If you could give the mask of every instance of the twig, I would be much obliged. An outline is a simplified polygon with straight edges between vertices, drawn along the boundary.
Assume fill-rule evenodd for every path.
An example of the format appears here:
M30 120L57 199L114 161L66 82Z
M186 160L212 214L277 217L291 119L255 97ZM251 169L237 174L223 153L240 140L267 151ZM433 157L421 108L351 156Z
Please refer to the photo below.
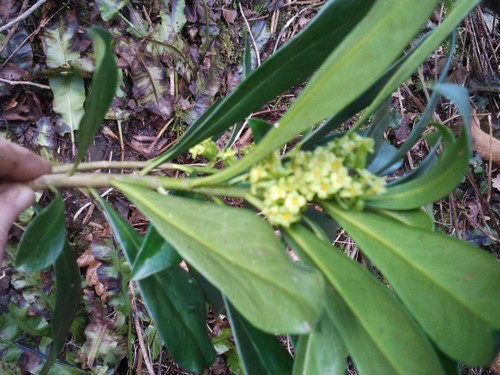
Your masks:
M257 66L261 65L260 53L259 52L258 46L252 32L251 27L245 15L244 14L241 2L238 2L239 8L247 28L255 51L257 62Z
M94 162L80 163L75 170L80 172L97 170L142 169L147 167L151 162L131 161L112 162L108 161L98 161ZM183 164L183 165L171 163L165 163L156 167L155 169L172 170L178 170L189 173L196 171L207 173L214 173L213 169L200 164ZM63 164L65 165L52 166L52 174L60 174L69 172L73 168L73 164Z
M24 20L40 7L48 1L49 0L38 0L34 5L14 19L1 27L0 28L0 33L8 29L14 25Z
M133 312L133 316L136 334L142 354L142 356L146 365L149 375L155 375L154 369L145 346L144 339L143 337L137 309L137 305L135 297L135 291L132 282L129 282L129 287L131 295L131 299Z
M34 86L39 88L51 90L50 86L36 83L35 82L27 81L16 81L4 79L5 78L0 78L0 82L3 82L12 85L21 85Z

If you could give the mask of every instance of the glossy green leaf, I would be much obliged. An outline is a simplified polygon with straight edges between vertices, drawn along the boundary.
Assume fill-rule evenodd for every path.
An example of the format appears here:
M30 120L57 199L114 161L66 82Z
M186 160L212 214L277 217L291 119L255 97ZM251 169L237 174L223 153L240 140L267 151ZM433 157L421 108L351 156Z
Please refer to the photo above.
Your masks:
M293 362L292 358L285 348L274 335L264 333L253 326L242 316L238 312L230 303L226 301L226 309L230 321L235 343L237 348L241 364L244 369L246 374L261 374L278 375L291 374Z
M207 138L221 133L243 119L251 113L286 90L305 81L321 64L334 48L335 49L350 32L363 18L375 0L338 0L327 2L316 16L303 31L282 47L249 75L229 96L209 109L210 113L200 118L191 126L168 152L155 160L155 166L185 151Z
M500 275L500 268L494 259L487 253L464 242L441 233L431 232L407 226L375 213L349 211L345 211L332 204L324 203L323 206L348 233L387 279L416 319L443 352L453 358L472 365L486 365L492 360L498 349L494 340L494 330L500 329L500 290L497 286Z
M131 275L132 279L137 280L141 279L180 263L181 259L173 247L165 241L163 237L161 237L153 226L149 226L148 231L142 243L138 254L134 262Z
M348 353L344 343L338 331L326 310L312 332L308 335L300 336L295 351L295 359L293 369L293 375L325 374L334 375L345 375L346 361Z
M164 195L136 186L113 181L112 183L145 214L158 231L177 251L186 261L221 291L242 315L252 324L258 328L270 333L307 333L313 328L319 316L324 289L324 283L322 277L316 270L303 268L293 263L282 247L272 228L259 218L252 211L228 207L172 196Z
M100 196L96 195L96 197L103 210L108 221L113 234L116 240L120 245L128 262L133 265L135 261L140 248L143 241L143 237L131 227L129 223L115 210L106 202Z
M206 318L205 303L199 287L193 279L179 267L172 267L138 281L139 288L144 302L158 330L171 357L181 366L191 371L201 372L213 363L216 354L208 338L205 325ZM99 199L101 205L115 237L122 247L129 262L133 264L139 251L142 238L112 207L103 200Z
M66 228L64 212L64 203L60 194L58 192L53 201L38 214L29 225L21 239L15 261L15 267L19 270L25 272L37 272L42 270L55 263L63 250L66 240Z
M338 234L338 224L329 216L325 213L309 206L304 213L304 220L312 231L319 237L327 239L332 242Z
M433 218L425 210L421 209L416 209L414 210L401 211L389 210L377 210L377 213L392 219L401 223L405 225L431 231L434 227Z
M174 266L139 281L139 288L144 302L158 329L170 356L183 367L195 372L201 372L212 364L216 357L216 353L208 337L206 326L206 309L203 293L193 277L186 272L179 266Z
M93 41L96 66L91 85L85 104L85 113L80 123L79 142L78 153L75 162L73 170L84 157L88 148L91 144L95 135L109 108L115 95L118 81L118 72L115 60L113 48L113 40L111 34L106 30L98 28L89 28L88 32Z
M268 132L268 131L272 129L272 124L269 123L265 121L258 119L248 119L247 121L248 125L251 129L254 143L257 144L261 141Z
M422 0L418 2L411 0L400 0L396 2L376 1L362 21L347 35L316 72L302 92L278 123L254 149L251 153L229 168L218 174L205 178L205 183L221 181L248 168L271 152L280 147L321 121L341 111L373 85L395 61L421 28L438 4L439 0Z
M75 73L63 72L58 75L49 77L49 81L54 97L54 103L53 107L54 111L60 115L71 132L72 140L74 140L74 133L79 127L80 122L84 114L85 91L83 78ZM80 54L72 49L73 42L78 30L78 24L75 15L68 14L68 17L60 17L53 27L44 31L41 37L42 44L47 58L46 61L48 68L70 68L70 62L80 58Z
M40 374L46 374L54 363L58 354L63 347L78 309L82 295L79 269L73 249L70 244L66 240L64 248L54 265L56 288L56 300L55 307L51 322L51 335L53 342L49 357Z
M448 195L459 183L462 179L469 165L470 149L470 142L467 131L462 130L457 140L455 141L451 132L448 128L441 126L439 128L444 140L443 152L440 159L431 170L415 179L399 184L393 186L389 186L386 193L379 195L375 195L368 197L366 202L367 206L393 210L407 210L416 209L422 206L435 201Z
M386 288L365 269L325 242L321 241L305 228L295 225L287 231L287 236L291 238L293 244L299 247L323 273L333 288L333 297L329 298L328 311L358 369L361 374L443 374L443 370L430 342L408 313Z

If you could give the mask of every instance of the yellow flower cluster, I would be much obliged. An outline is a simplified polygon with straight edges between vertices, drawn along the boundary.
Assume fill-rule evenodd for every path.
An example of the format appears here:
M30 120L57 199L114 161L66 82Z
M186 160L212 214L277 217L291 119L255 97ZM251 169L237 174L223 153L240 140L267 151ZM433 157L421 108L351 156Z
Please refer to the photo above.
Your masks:
M209 138L189 149L190 155L191 153L193 159L196 159L199 155L204 157L209 161L208 166L214 166L220 160L226 167L234 163L237 159L235 150L231 148L219 150L215 142L210 138Z
M282 160L277 154L273 154L267 160L252 167L249 173L252 194L262 199L263 203L262 211L271 224L288 227L301 219L302 212L306 209L307 203L333 199L346 208L361 207L364 197L374 194L379 194L385 191L385 180L373 174L366 169L366 158L368 153L373 151L374 141L370 138L365 138L357 134L352 134L331 141L324 146L318 147L312 151L295 150L290 153Z

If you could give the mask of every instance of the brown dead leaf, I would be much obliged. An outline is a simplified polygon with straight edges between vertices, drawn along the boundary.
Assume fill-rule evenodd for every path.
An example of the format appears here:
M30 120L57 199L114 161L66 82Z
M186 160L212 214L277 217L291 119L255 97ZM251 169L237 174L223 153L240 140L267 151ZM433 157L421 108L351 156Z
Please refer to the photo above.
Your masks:
M77 263L80 268L88 267L85 276L87 283L90 288L94 288L95 292L101 299L101 301L105 302L108 296L106 292L106 287L100 282L98 274L98 270L102 263L95 259L94 255L91 249L87 249L77 260Z
M162 65L159 57L145 51L144 44L140 41L130 41L122 38L117 44L117 52L128 65L128 72L132 80L132 95L137 103L138 109L146 110L155 115L159 116L164 120L171 118L173 110L173 100L169 93L169 83L165 69Z

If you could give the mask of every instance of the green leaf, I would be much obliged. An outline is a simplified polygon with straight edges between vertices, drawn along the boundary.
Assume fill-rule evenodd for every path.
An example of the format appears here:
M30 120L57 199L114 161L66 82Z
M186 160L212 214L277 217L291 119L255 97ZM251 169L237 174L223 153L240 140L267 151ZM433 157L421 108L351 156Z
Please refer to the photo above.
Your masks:
M209 340L206 328L206 308L203 293L193 278L179 266L174 266L139 281L139 288L145 304L158 329L170 356L181 366L191 371L202 372L212 364L216 357L216 353Z
M324 203L323 206L348 233L388 280L403 302L441 350L451 357L468 364L482 366L490 363L497 351L494 341L493 331L500 328L500 290L497 286L500 275L500 267L489 254L464 242L440 233L431 232L407 226L375 213L349 211L345 211L330 203Z
M144 239L142 242L139 252L133 264L132 272L131 276L133 280L139 280L177 264L182 260L173 247L169 244L161 237L153 226L149 226L148 230Z
M422 0L418 2L411 0L401 0L396 2L376 1L362 21L347 35L316 72L300 95L277 124L255 148L252 153L222 172L206 178L204 183L211 183L231 177L248 168L274 150L280 147L321 121L341 111L373 85L395 61L421 28L438 4L439 0Z
M129 2L129 0L99 0L98 2L100 13L101 11L101 16L104 21L108 21L115 17L123 7L125 7Z
M431 231L434 227L433 219L427 212L422 209L417 209L413 210L402 211L384 210L377 210L378 213L401 223L405 225Z
M338 331L329 315L324 311L320 320L312 332L308 335L300 336L295 352L295 358L293 370L293 375L323 374L338 375L345 375L346 361L348 353L344 343Z
M19 270L25 272L36 272L40 271L56 262L64 248L66 239L66 227L64 213L64 204L60 194L56 193L55 199L35 217L26 230L20 242L15 262L15 267Z
M323 273L333 288L330 290L333 295L328 298L327 311L341 335L348 350L361 374L443 374L441 364L428 339L407 312L382 284L377 281L368 271L325 242L321 241L305 228L296 225L286 231L295 246L299 247Z
M172 267L138 281L139 288L145 304L165 344L170 356L181 366L191 371L201 372L213 363L216 354L208 338L205 325L206 318L205 303L200 289L192 277L186 273L179 267ZM141 236L106 202L100 196L98 199L112 228L113 234L122 247L129 261L132 265L136 259L142 240Z
M272 228L250 210L238 209L161 194L139 187L114 181L111 183L126 195L148 218L162 236L173 245L179 254L193 267L220 290L243 316L252 324L261 330L271 333L305 333L310 331L314 326L321 310L324 287L323 279L316 270L303 268L293 263L282 247Z
M442 22L410 53L411 58L403 59L401 64L390 78L384 84L378 91L378 93L369 107L364 112L363 118L366 119L391 95L396 88L414 72L420 65L454 30L473 8L477 6L480 0L460 0L454 2L453 5ZM364 119L359 121L363 123Z
M257 144L261 141L270 129L272 129L272 124L269 123L265 121L258 119L248 119L247 121L248 125L251 129L254 143Z
M95 135L97 132L101 123L104 119L107 111L111 104L116 92L118 77L118 73L113 50L112 36L108 31L98 28L92 28L87 30L93 41L96 65L91 86L85 104L85 113L80 123L79 145L78 152L73 169L73 172L79 163L84 157L88 148L91 144Z
M46 320L40 316L33 316L29 315L30 306L26 306L22 308L18 307L13 303L9 303L7 307L8 311L8 315L17 325L23 332L27 333L32 336L36 337L40 337L47 336L50 330L50 326Z
M54 265L56 288L56 298L55 307L51 323L51 335L53 343L49 357L40 374L46 374L55 362L58 354L63 347L67 336L77 312L81 299L80 273L74 252L70 244L66 240L64 248Z
M332 50L336 48L368 11L375 0L340 0L327 2L316 16L303 31L282 47L253 72L227 97L220 103L215 104L214 110L209 109L210 114L199 119L191 125L175 145L166 153L155 160L155 166L185 151L207 138L221 133L261 107L267 102L288 89L306 80L321 64Z
M238 312L230 303L226 301L226 308L230 321L235 343L239 354L241 364L245 370L245 374L265 374L273 375L291 374L293 362L292 358L275 336L263 332L257 329L253 326L242 316Z
M459 183L462 179L469 165L470 149L470 143L467 131L462 130L456 142L453 137L451 131L443 126L439 126L438 128L443 137L444 141L443 152L439 160L430 171L410 181L388 187L387 192L380 195L374 195L367 198L366 202L367 206L371 207L395 210L407 210L416 209L422 206L435 201L448 195Z
M54 97L54 111L60 115L65 123L69 128L71 132L72 139L74 142L74 133L79 127L80 122L84 114L85 89L82 77L74 73L64 72L57 76L49 77L49 81ZM69 68L71 61L76 60L80 58L80 54L72 49L73 42L78 30L78 26L75 14L67 13L65 18L61 17L55 24L53 28L46 29L41 37L46 59L47 68Z

